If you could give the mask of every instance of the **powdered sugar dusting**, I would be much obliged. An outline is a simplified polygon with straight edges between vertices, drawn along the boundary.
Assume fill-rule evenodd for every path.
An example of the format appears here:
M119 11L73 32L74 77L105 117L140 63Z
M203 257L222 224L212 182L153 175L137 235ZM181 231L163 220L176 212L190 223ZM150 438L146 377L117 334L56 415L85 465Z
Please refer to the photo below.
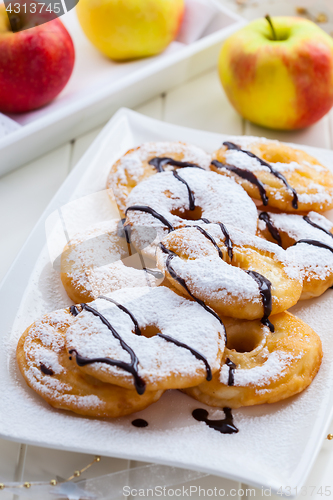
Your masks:
M282 248L275 244L258 237L247 232L242 231L232 226L225 225L231 240L234 245L243 248L244 253L246 253L246 248L253 248L259 250L264 255L270 255L278 261L283 264L284 271L289 278L299 280L300 278L299 272L295 266L294 260L290 259L286 251ZM221 240L225 242L225 238L218 224L205 225L201 223L200 225L207 230L218 244ZM197 244L193 244L193 250L198 256ZM211 253L213 250L213 246L206 240L206 246L210 245Z
M178 275L184 279L186 283L191 283L191 290L194 295L199 294L206 299L220 300L230 304L236 299L240 298L255 303L261 303L261 298L257 283L247 274L242 269L230 265L223 261L216 255L212 255L205 257L199 257L194 260L173 259L172 266Z
M153 286L159 281L153 276L145 272L142 268L145 267L143 262L140 270L134 267L135 258L129 258L128 249L125 237L119 237L118 232L120 220L111 220L94 226L86 231L75 236L69 243L69 248L66 253L66 263L63 262L63 270L72 281L72 283L78 289L83 289L89 292L91 296L96 298L100 295L121 288L143 286L149 285Z
M114 181L121 180L123 183L127 181L128 176L135 181L139 181L144 172L142 164L155 156L160 157L168 155L177 154L183 155L182 161L187 162L195 163L203 168L208 169L210 162L210 156L201 149L192 145L175 142L148 142L143 144L138 148L122 157L119 161L114 177Z
M253 172L264 171L270 172L269 167L264 165L257 159L252 157L241 151L230 149L225 152L226 163L237 167L241 169L246 170ZM296 171L301 169L301 165L294 161L288 163L280 162L270 162L270 165L278 172L282 174L287 172L291 172ZM316 187L320 188L322 186L316 185Z
M184 252L187 258L172 258L172 267L179 276L184 279L191 292L196 296L200 296L204 301L219 300L226 304L232 304L236 300L250 301L254 303L261 303L262 300L257 282L241 268L230 264L221 259L215 247L210 240L201 234L194 228L187 228L182 232L182 237L177 239L178 248L176 253ZM230 226L226 226L227 231L234 246L242 247L243 254L246 259L246 246L250 249L257 249L279 262L283 264L283 270L289 278L300 280L299 271L287 257L286 251L274 244L239 230ZM218 224L200 224L221 248L224 244L225 237ZM167 255L159 250L159 258L163 258L164 268L166 265ZM163 243L168 247L168 242L166 238Z
M205 356L212 369L216 370L219 364L218 357L220 350L224 348L224 330L219 321L197 304L179 296L168 288L160 287L152 289L144 288L122 289L108 295L128 309L136 318L141 329L153 325L162 333L170 336L190 346ZM134 335L134 323L129 316L107 300L98 299L89 305L99 311L111 324L121 337L135 352L139 360L139 374L147 384L164 380L172 375L179 377L186 376L194 376L203 366L203 362L198 359L186 349L177 346L156 335L150 338ZM72 326L66 331L66 343L68 349L76 349L80 355L88 358L97 357L105 357L130 362L130 355L121 346L119 342L99 318L84 310L75 319ZM133 377L117 367L96 363L92 365L98 378L98 370L115 375L120 374L131 382Z
M65 347L64 336L59 329L62 325L67 325L71 318L63 311L58 311L51 314L52 320L52 324L44 320L37 321L35 325L31 327L28 335L25 340L24 348L26 364L24 367L25 376L30 384L37 392L45 397L62 404L73 405L77 408L97 408L103 406L103 402L94 394L80 394L73 392L73 387L71 384L69 374L66 370L59 362L59 355L64 351ZM42 364L54 374L45 376L40 368ZM60 374L60 378L55 376ZM56 329L52 326L57 325Z
M205 151L193 145L177 142L148 142L143 144L138 148L124 155L112 169L112 172L109 176L108 181L113 190L116 199L120 209L124 210L123 200L127 197L130 190L129 188L143 180L145 175L145 164L154 157L180 157L181 161L193 163L207 170L209 169L211 158ZM164 170L168 171L170 167L166 165Z
M275 381L279 378L283 377L291 363L295 358L292 353L289 353L277 350L267 354L267 359L262 365L258 365L252 368L246 369L235 369L234 374L234 385L243 387L248 386L252 386L263 387ZM223 365L220 371L220 380L223 384L228 385L229 369L228 365Z
M327 191L325 187L314 182L308 184L307 188L315 192L303 192L298 193L298 198L299 202L304 203L318 203L331 202L332 198L332 194L331 191Z
M153 286L159 281L154 276L143 270L137 269L133 267L128 267L120 261L114 263L111 270L110 266L106 266L94 269L93 273L88 273L89 282L92 290L93 296L97 298L98 296L120 288L138 287L147 286Z
M1 433L9 439L32 442L37 445L73 450L85 453L106 455L141 460L147 462L172 463L179 467L205 470L217 475L232 475L246 483L254 480L266 487L276 484L298 485L298 478L316 451L315 444L323 439L323 432L329 421L332 402L332 370L333 348L331 327L333 320L332 298L333 292L329 291L318 299L302 302L292 311L316 330L322 338L324 350L323 363L318 374L310 387L299 396L281 404L265 405L241 409L233 411L235 423L241 432L234 435L223 435L194 420L190 414L199 404L178 391L167 391L159 402L137 415L149 421L149 432L143 432L131 426L132 416L115 419L85 419L72 414L53 410L27 388L17 371L15 360L15 340L29 323L42 314L66 305L70 302L61 289L60 279L49 263L44 250L33 273L10 340L10 352L8 357L4 357L0 367L3 386L1 413ZM139 117L128 110L121 118L128 128L121 127L122 123L112 123L106 131L103 144L99 142L92 153L98 161L91 162L91 155L84 166L86 175L76 177L77 189L85 193L97 188L102 190L104 180L110 167L110 151L115 158L126 140L127 149L145 140L176 139L192 141L213 151L227 137L180 128ZM332 151L303 148L325 165L332 166ZM211 418L224 418L223 411L206 407ZM5 331L2 352L7 355L6 347L9 337ZM234 138L233 142L240 144L243 138ZM96 173L103 182L96 184ZM18 298L22 291L18 286Z
M332 189L324 185L320 182L313 181L303 186L301 182L299 185L292 185L297 188L298 202L311 205L315 203L320 204L324 203L329 204L332 200ZM255 173L262 171L270 172L270 168L264 165L257 159L250 156L245 152L229 149L224 152L226 164ZM302 161L278 162L269 162L272 168L283 175L295 173L302 175L305 169L311 174L311 170L315 171L319 175L327 169L317 164L313 165L306 161ZM245 139L241 138L235 138L235 143L240 146L242 150L247 150L256 143L264 144L268 142L274 142L278 145L278 141L268 141L262 138L246 137ZM274 198L278 200L284 198L279 189L271 188L274 193ZM234 142L232 136L229 141Z
M310 271L316 274L319 279L324 279L333 272L333 252L327 249L305 243L301 243L294 246L291 246L286 250L289 260L295 264L299 269L303 277ZM268 213L275 227L280 231L287 234L295 242L306 239L322 242L333 249L333 235L331 237L323 231L314 227L304 220L303 216L292 214L280 214ZM329 231L333 230L333 223L324 217L324 216L312 211L307 215L311 221ZM259 220L259 229L264 230L266 226L265 221Z
M200 216L214 222L221 222L232 225L247 232L255 234L257 226L257 214L255 205L244 189L231 179L212 172L207 172L194 168L184 168L178 173L187 183L194 195L196 207L200 207L202 212ZM142 182L133 189L127 200L126 208L136 205L144 205L152 208L161 215L175 228L183 227L187 225L196 225L198 221L189 220L173 214L175 212L179 213L189 210L189 195L186 185L176 179L171 172L163 172ZM149 214L137 211L127 211L127 222L134 226L144 226L156 228L157 234L154 245L167 233L167 228L158 220ZM151 242L141 240L141 247L148 246ZM133 242L137 246L136 235L134 229L133 234Z
M241 151L230 149L225 152L225 158L227 164L232 165L243 170L248 170L252 172L263 170L269 171L269 168L263 165L255 158L253 158Z
M49 323L42 321L38 321L31 329L29 336L29 338L32 342L25 342L25 349L26 357L29 358L31 352L39 367L39 363L43 363L47 368L52 370L56 374L61 373L63 369L58 361L58 355L63 347L63 340L62 335L57 332ZM60 311L53 314L53 318L60 325L66 323L66 315ZM42 341L43 348L37 344L33 347L33 343L36 337Z
M230 142L234 143L243 149L248 149L255 143L259 143L263 144L272 143L279 144L279 142L275 140L268 139L264 137L250 136L228 136L226 140Z

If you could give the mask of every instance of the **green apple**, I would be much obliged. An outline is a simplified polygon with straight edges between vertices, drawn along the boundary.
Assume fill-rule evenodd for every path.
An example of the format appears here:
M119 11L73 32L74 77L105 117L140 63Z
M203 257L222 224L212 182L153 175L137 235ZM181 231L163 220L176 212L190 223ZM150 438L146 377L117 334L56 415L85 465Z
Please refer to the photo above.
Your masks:
M184 0L80 0L76 8L79 21L84 32L95 47L107 56L115 60L125 60L155 55L163 51L176 37L180 27L184 11Z
M316 122L328 112L333 104L333 39L311 21L295 17L276 17L271 20L268 16L252 22L234 34L227 40L222 48L219 59L219 72L222 84L230 101L238 112L245 118L259 125L275 129L292 130L306 127Z

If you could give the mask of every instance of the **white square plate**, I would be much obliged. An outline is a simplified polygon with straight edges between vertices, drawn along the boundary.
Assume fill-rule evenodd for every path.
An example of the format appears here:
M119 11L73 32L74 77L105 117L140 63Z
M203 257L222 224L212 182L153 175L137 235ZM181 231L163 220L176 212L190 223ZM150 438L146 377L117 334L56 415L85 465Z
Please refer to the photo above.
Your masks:
M178 85L200 73L216 66L218 54L223 40L246 23L243 19L215 0L186 0L186 9L181 29L177 39L169 45L165 51L156 56L132 61L117 63L106 58L93 47L84 34L77 19L75 9L61 17L74 42L76 57L73 74L65 88L53 102L37 110L23 114L10 116L13 121L8 123L8 118L0 113L0 152L1 156L0 175L35 158L107 121L120 106L134 107L149 99ZM8 135L1 136L1 129L8 131Z
M87 195L90 200L97 196L92 194L103 190L110 165L128 149L146 141L179 140L195 144L211 152L219 146L226 136L176 126L151 119L122 108L110 121L66 180L38 223L2 284L0 288L1 319L0 374L1 386L0 437L40 446L154 462L202 471L259 486L270 487L275 491L284 486L299 487L303 484L321 446L332 415L333 401L333 344L331 337L333 291L328 291L318 299L304 302L293 308L294 312L312 326L322 338L324 354L323 364L312 385L300 395L281 403L234 410L234 419L240 433L232 435L223 435L194 420L191 414L193 409L204 406L176 390L165 393L159 401L139 414L150 423L146 430L132 427L133 415L114 420L102 420L83 418L70 413L54 410L26 386L17 368L15 353L17 340L27 326L41 315L70 304L57 274L52 267L46 245L45 222L49 233L56 218L53 213L69 202ZM333 163L333 152L316 148L303 147L330 168ZM111 203L100 212L100 219L106 219L113 214ZM217 418L223 412L209 408L211 418Z

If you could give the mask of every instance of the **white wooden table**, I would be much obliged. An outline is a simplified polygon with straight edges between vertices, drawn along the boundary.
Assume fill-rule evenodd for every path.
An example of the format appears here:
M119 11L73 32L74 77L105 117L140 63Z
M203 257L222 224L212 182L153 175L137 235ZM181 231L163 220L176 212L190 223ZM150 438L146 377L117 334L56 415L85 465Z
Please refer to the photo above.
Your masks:
M0 250L0 281L11 265L29 233L48 203L68 174L100 131L100 127L22 167L0 179L0 231L2 244ZM277 133L261 129L241 119L227 101L220 85L216 71L211 71L142 105L136 110L149 116L177 124L227 134L247 134L271 137L287 141L327 148L333 148L333 112L310 129L293 133ZM0 481L19 480L48 480L56 476L67 478L76 470L82 468L91 461L91 457L81 454L44 449L32 446L22 447L18 444L0 440ZM307 494L299 497L311 499L323 496L319 494L312 494L310 486L323 487L329 487L333 498L333 441L326 440L307 482ZM225 479L209 476L191 483L207 488L225 488L227 495L238 500L247 498L247 493L234 495L233 488L237 490L243 485ZM93 466L83 477L90 477L124 469L136 465L128 461L103 457L101 462ZM3 489L0 493L0 499L12 498ZM261 490L257 490L256 497L263 498ZM333 432L333 425L328 432ZM200 497L192 495L193 499Z

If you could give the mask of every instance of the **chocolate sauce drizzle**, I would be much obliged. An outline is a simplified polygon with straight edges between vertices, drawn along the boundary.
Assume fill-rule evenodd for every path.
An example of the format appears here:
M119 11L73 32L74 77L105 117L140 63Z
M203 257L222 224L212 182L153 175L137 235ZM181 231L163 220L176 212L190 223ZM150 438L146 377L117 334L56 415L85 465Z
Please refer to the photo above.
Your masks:
M192 167L197 168L204 170L203 168L195 164L186 162L182 162L174 160L170 158L164 157L156 157L151 159L148 163L156 168L157 172L164 172L164 165L168 164L182 168L188 167ZM129 210L140 210L149 213L160 220L164 224L168 227L170 231L174 230L173 226L160 214L155 211L149 207L145 206L134 206L128 208L125 213ZM189 211L195 211L195 197L188 183L180 176L176 170L173 170L173 176L179 181L183 183L186 187L188 192L189 202Z
M143 379L138 375L138 366L139 360L134 352L121 337L117 331L112 326L106 318L100 313L87 304L83 303L81 305L82 309L83 309L97 317L99 317L102 322L110 331L114 337L119 341L122 348L130 354L131 363L127 363L119 360L114 360L110 358L106 358L102 357L98 358L85 358L78 353L75 349L70 350L68 354L76 353L76 361L79 366L83 366L98 362L107 364L111 366L116 366L132 374L134 379L134 385L137 393L141 395L145 392L146 385Z
M312 221L311 220L308 216L303 216L304 221L306 222L317 229L318 229L324 232L332 238L333 238L333 234L332 233L321 226L317 224Z
M116 360L112 360L109 358L96 358L92 359L81 357L75 349L69 351L69 354L76 353L76 360L78 365L82 366L96 362L102 362L113 366L117 366L133 374L136 389L139 394L143 394L145 387L145 383L141 377L139 377L137 369L138 359L133 350L123 341L118 333L103 315L96 310L86 304L81 304L81 307L91 313L100 318L103 323L107 326L115 338L119 340L122 347L125 350L131 355L131 364ZM206 380L209 381L212 379L212 373L211 368L206 358L196 350L172 337L160 333L155 334L169 342L173 343L177 346L189 350L196 358L204 363L207 373ZM100 296L99 299L104 299L114 304L131 318L135 328L135 334L139 336L142 334L137 320L131 312L123 305L108 297ZM75 316L79 313L77 309Z
M225 407L223 410L225 414L225 419L217 420L212 420L208 418L208 411L204 409L195 409L192 413L193 418L200 422L204 422L211 428L220 432L224 434L229 434L238 433L239 431L233 422L233 418L232 413L230 408Z
M274 328L273 324L269 321L268 317L270 316L272 308L271 283L268 279L259 273L252 271L244 271L251 277L255 280L259 287L260 294L262 298L263 302L264 310L264 315L260 322L269 327L271 332L274 332ZM201 232L215 247L218 250L219 256L223 261L223 256L221 251L214 239L209 233L199 226L193 226ZM191 295L184 281L177 274L175 278L186 290L193 298L198 301L195 297ZM179 278L184 282L184 284L180 283ZM201 219L206 223L207 219ZM160 244L162 251L166 253ZM169 273L173 277L171 273L168 268ZM168 263L168 258L167 260L166 267ZM229 239L229 243L231 243L230 238ZM177 255L171 252L171 254Z
M223 255L221 250L217 244L215 240L206 230L199 226L195 226L197 225L193 226L192 227L193 227L200 231L214 246L216 249L220 258L223 260ZM190 227L192 226L188 226Z
M174 166L181 168L186 168L191 167L198 168L204 170L203 168L193 163L177 161L167 157L156 157L147 162L151 165L154 166L158 173L164 172L164 165L168 164ZM195 197L188 184L182 177L180 177L177 171L173 169L173 174L176 179L181 182L187 187L189 199L189 208L192 212L195 208Z
M259 216L259 219L265 222L267 228L273 239L275 239L277 243L281 248L282 246L282 241L281 236L279 231L273 223L270 216L267 212L261 212Z
M229 367L228 382L228 386L234 386L234 373L236 368L236 364L232 362L229 358L226 358L226 360L225 364Z
M126 219L127 218L123 218L118 222L117 227L117 233L118 237L122 238L126 238L125 231L124 232L124 227Z
M209 382L212 378L212 373L211 368L206 358L200 353L186 344L179 341L170 336L160 333L155 334L167 341L175 344L176 346L184 348L190 351L198 360L203 361L204 365L205 365L207 374L206 379ZM112 299L102 296L98 298L108 300L113 303L123 311L130 316L135 326L135 332L137 335L141 335L141 331L139 327L138 323L136 319L130 311L126 308Z
M269 328L271 332L274 332L274 325L269 321L269 317L271 313L272 309L271 283L268 279L259 273L252 271L245 271L249 276L255 280L259 287L260 294L262 298L264 309L264 315L261 320L262 324L263 324Z
M147 273L151 275L155 278L157 279L161 279L164 278L164 274L160 271L156 270L154 270L147 268L144 267L143 270Z
M276 170L267 162L250 151L241 149L239 146L233 143L227 141L222 144L229 149L237 150L246 154L250 157L256 159L262 165L268 168L273 175L280 180L281 180L286 187L293 195L292 205L294 209L298 209L298 196L296 190L290 185L285 177L281 173Z
M128 249L128 255L132 257L131 238L131 226L127 224L126 226L125 224L126 218L124 218L119 221L117 231L117 235L122 238L125 238L126 240L127 245Z
M259 216L259 219L263 220L266 224L267 228L269 231L272 237L276 240L278 244L282 247L281 237L278 229L274 225L270 217L266 212L262 212ZM319 241L310 239L301 239L293 244L292 247L300 243L303 243L315 246L329 250L333 253L333 248ZM307 216L303 216L303 220L312 226L324 232L328 235L333 238L333 234L324 228L319 225L315 223Z
M124 238L126 238L126 241L128 246L129 256L132 256L131 241L131 226L129 225L125 225L126 218L123 218L120 222L118 226L118 236ZM147 269L149 268L144 267L144 261L141 253L138 249L137 252L141 262L142 268L147 274L150 274L157 279L161 279L164 278L164 274L159 271L155 270ZM147 278L147 282L148 286L152 286L149 280Z
M41 363L40 364L40 369L45 375L49 375L50 376L54 375L54 371L46 366L45 364Z
M134 205L127 208L125 214L127 215L128 210L129 211L140 211L148 213L154 217L155 218L161 221L164 225L168 227L169 231L169 232L174 231L174 227L172 225L164 216L160 214L150 207L148 206Z
M211 163L212 164L219 169L224 168L234 173L240 177L248 181L257 187L264 206L267 206L268 202L268 198L265 187L261 181L251 172L247 170L242 169L235 166L220 162L214 159Z
M227 248L227 252L230 259L232 262L233 256L233 244L230 238L228 231L223 223L219 222L215 223L214 221L214 224L216 224L220 226L222 232L225 237L225 242L224 242ZM212 222L205 218L201 218L202 221L207 224L212 224Z
M107 364L111 366L116 366L132 374L134 378L134 382L135 388L138 394L141 395L145 392L146 385L143 379L138 375L137 368L137 362L136 364L132 362L131 364L121 361L105 357L90 358L86 358L82 356L78 353L76 349L69 350L69 354L75 353L76 357L76 363L80 366L84 366L95 363L102 363ZM137 360L135 353L134 355Z
M78 315L80 311L78 309L75 305L71 305L73 306L70 306L70 312L74 317Z
M118 226L117 233L119 237L127 239L126 240L127 244L130 244L130 226L126 225L125 224L126 218L124 218L119 221Z
M207 375L206 378L207 382L212 380L212 373L211 368L206 358L200 353L186 344L179 341L169 336L165 335L161 333L157 333L157 337L158 336L164 339L169 342L171 342L178 346L186 349L190 351L198 360L202 361L205 365Z
M97 298L106 300L115 305L121 310L127 314L131 319L134 325L136 335L141 336L141 331L138 322L134 316L126 307L121 304L117 302L113 299L109 297L104 296L100 296Z
M188 350L198 359L204 363L206 368L207 374L206 380L209 381L212 379L212 372L209 364L206 358L200 353L186 344L179 341L167 335L161 333L157 333L156 336L158 336L169 342L173 343L179 347L184 348ZM98 298L106 300L116 305L122 311L129 315L134 324L135 328L135 334L141 336L141 331L138 322L134 316L126 307L112 299L104 296L101 296Z
M189 167L194 168L198 168L204 170L203 168L198 165L193 163L187 162L178 161L168 157L156 157L151 159L148 163L154 167L157 171L159 173L164 172L164 166L168 164L172 166L175 166L181 168L185 168Z
M193 193L190 188L190 187L186 181L180 176L176 170L173 171L173 176L179 181L183 183L186 187L188 191L189 203L189 207L190 211L193 211L195 208L195 198Z
M195 301L201 305L204 309L215 317L220 323L223 327L225 332L225 341L227 341L226 331L223 323L221 319L215 311L208 306L200 299L199 299L192 294L186 284L185 280L178 275L173 268L171 264L171 260L175 257L177 257L177 254L170 250L165 247L163 243L160 242L159 245L163 253L167 255L166 263L166 267L171 277L177 281Z
M217 223L220 227L226 239L225 240L225 244L227 247L228 256L232 262L233 256L233 244L230 238L230 236L227 230L225 225L223 223L219 222L220 223Z
M314 240L310 239L302 239L293 244L292 246L296 246L298 244L303 243L314 246L326 249L332 252L333 254L333 248L319 241Z
M143 419L136 419L131 422L134 427L140 428L144 428L148 426L149 425L147 421Z

